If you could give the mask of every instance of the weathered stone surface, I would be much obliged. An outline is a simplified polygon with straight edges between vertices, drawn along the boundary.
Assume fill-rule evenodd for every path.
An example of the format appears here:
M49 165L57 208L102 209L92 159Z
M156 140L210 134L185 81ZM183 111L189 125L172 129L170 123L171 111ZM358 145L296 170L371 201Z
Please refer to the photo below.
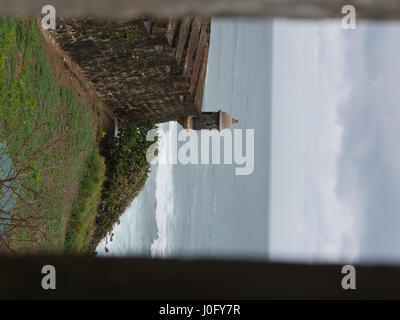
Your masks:
M129 20L102 20L87 18L78 19L72 18L58 18L57 29L51 32L53 38L71 60L78 65L85 78L94 86L99 97L113 112L121 124L132 120L137 121L150 121L158 123L174 120L201 112L201 107L206 68L202 68L202 64L207 64L207 57L204 53L209 41L209 27L201 27L202 32L200 37L190 32L193 19L185 17L181 23L177 19L165 20L151 20L145 17L139 17ZM185 65L195 65L195 81L190 71L184 74L181 60L185 61ZM200 21L209 26L209 19ZM200 18L194 20L198 29ZM173 39L178 39L175 47ZM197 92L198 86L202 92ZM149 32L149 28L155 29Z

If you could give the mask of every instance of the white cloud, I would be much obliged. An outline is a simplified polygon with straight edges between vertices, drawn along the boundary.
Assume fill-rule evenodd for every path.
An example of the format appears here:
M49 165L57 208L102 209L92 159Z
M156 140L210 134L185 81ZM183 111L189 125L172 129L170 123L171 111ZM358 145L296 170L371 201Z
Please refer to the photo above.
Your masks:
M360 259L377 260L400 260L400 235L398 231L400 227L400 199L398 195L400 188L400 151L397 146L400 138L400 63L398 59L400 55L400 45L397 40L400 36L400 24L390 24L382 25L360 25L357 33L349 36L349 52L346 65L346 75L352 83L352 89L348 101L340 107L340 121L344 128L343 139L343 146L339 161L339 166L337 192L341 200L345 202L353 211L358 213L358 226L361 232L360 239L361 243L360 254Z
M273 123L271 201L272 231L272 257L313 260L325 260L352 259L358 254L359 238L356 223L357 212L351 211L348 205L340 200L336 192L337 174L337 163L341 148L343 129L338 121L337 109L348 99L351 88L345 76L346 42L339 22L332 22L323 24L298 22L275 27L278 39L275 45L274 84Z
M400 261L400 150L399 146L400 136L400 49L400 24L359 24L356 31L344 31L334 23L311 23L297 22L278 26L277 46L278 56L275 60L274 81L272 175L272 253L275 258L292 258L312 260L321 259Z

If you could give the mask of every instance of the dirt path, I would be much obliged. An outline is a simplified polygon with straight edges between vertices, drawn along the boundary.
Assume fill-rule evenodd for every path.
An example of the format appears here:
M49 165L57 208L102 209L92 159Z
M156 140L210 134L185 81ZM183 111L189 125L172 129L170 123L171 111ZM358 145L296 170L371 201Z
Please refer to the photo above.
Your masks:
M82 102L86 107L90 108L93 114L93 132L96 139L99 130L104 131L107 136L113 136L114 134L115 117L110 108L101 101L98 97L95 89L85 77L80 70L79 66L73 62L69 56L63 52L51 35L51 33L41 28L41 20L37 19L37 24L44 47L49 60L52 62L53 73L56 79L59 79L61 85L71 89L76 95L80 97Z

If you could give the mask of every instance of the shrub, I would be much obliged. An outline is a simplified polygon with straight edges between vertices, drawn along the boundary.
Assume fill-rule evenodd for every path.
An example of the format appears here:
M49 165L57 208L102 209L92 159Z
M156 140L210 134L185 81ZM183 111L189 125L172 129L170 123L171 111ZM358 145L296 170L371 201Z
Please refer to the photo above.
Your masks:
M120 129L117 137L107 142L103 152L106 160L106 180L103 188L101 201L98 208L98 214L96 218L94 235L91 248L93 252L97 245L111 230L116 222L117 223L122 213L126 210L133 200L142 189L147 178L150 166L146 158L146 151L154 142L146 141L146 136L148 131L155 128L154 124L148 123L131 123L128 127Z

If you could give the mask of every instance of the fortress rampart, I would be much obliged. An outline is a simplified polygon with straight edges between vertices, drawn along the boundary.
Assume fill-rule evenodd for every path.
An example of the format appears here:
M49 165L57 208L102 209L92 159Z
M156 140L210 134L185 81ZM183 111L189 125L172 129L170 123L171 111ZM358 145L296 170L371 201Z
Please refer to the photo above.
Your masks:
M210 34L210 19L185 17L181 19L159 19L143 17L127 20L104 20L85 18L58 18L56 29L48 32L52 39L78 68L88 82L95 88L97 95L110 110L121 124L131 121L151 121L155 123L184 119L201 113L207 64Z

